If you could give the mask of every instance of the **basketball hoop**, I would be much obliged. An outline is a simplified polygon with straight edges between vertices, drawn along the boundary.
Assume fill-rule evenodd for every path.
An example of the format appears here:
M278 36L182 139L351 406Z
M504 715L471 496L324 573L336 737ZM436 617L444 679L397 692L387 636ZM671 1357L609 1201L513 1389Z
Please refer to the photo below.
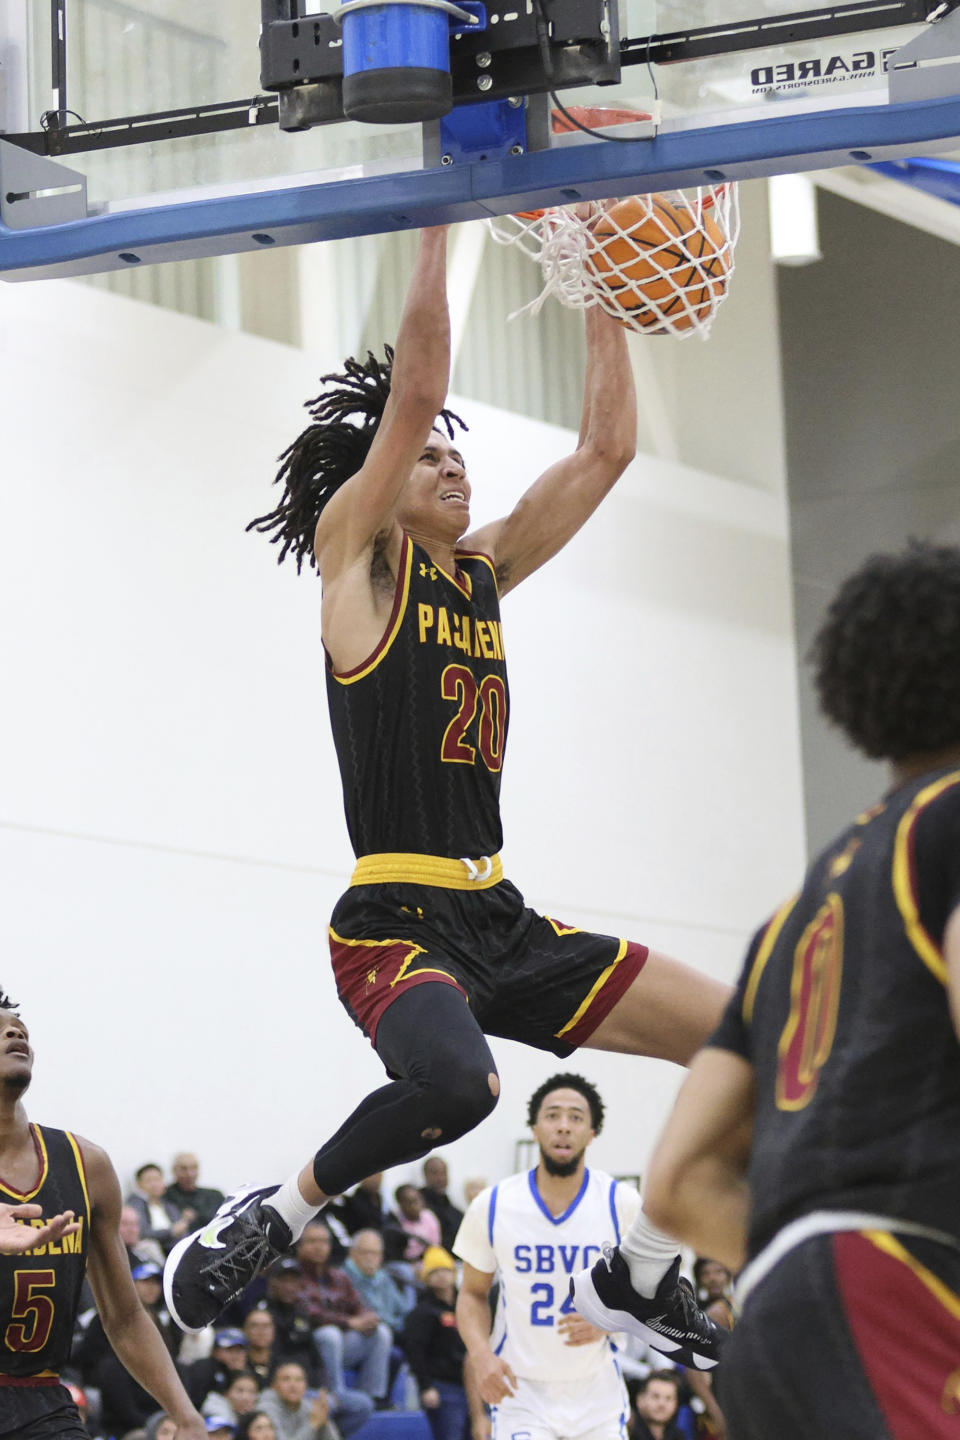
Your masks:
M727 182L686 191L670 191L497 217L486 222L496 242L515 246L541 266L544 284L540 296L516 313L537 313L550 294L567 308L585 309L597 304L627 328L646 334L672 334L683 339L695 333L706 340L717 309L727 293L734 266L734 252L740 225L737 186ZM619 126L650 118L640 112L575 106L568 112L587 127ZM553 115L554 133L576 129L556 110Z

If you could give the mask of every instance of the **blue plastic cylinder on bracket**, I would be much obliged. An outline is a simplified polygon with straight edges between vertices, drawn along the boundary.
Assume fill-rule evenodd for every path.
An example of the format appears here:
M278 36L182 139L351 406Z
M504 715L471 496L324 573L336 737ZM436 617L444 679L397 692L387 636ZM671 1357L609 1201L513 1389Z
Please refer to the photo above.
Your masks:
M343 29L343 109L347 118L374 123L410 123L436 119L452 109L452 82L450 72L450 32L485 28L485 7L470 0L463 7L446 0L420 0L417 4L403 0L349 0L335 14Z

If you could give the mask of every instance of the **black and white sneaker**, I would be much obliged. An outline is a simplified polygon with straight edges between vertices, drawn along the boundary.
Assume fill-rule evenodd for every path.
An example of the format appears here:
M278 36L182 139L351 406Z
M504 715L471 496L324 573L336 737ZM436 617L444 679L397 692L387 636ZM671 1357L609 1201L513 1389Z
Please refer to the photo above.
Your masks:
M238 1295L262 1269L291 1245L292 1237L288 1226L274 1209L264 1204L280 1187L276 1186L246 1187L227 1197L207 1226L181 1239L168 1255L164 1271L163 1288L167 1309L178 1326L188 1333L196 1333L215 1321L228 1303Z
M639 1337L656 1350L678 1363L701 1370L709 1370L717 1364L726 1332L705 1315L697 1303L690 1282L679 1276L680 1258L679 1254L664 1276L652 1298L642 1296L634 1288L627 1263L616 1246L605 1244L601 1260L570 1278L569 1293L577 1311L592 1324L606 1331L625 1331Z

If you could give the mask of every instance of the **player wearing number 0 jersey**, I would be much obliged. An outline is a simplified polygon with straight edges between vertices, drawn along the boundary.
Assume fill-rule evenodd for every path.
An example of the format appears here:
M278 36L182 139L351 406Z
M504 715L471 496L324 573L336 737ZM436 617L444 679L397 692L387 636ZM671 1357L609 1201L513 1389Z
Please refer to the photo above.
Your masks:
M874 556L839 588L813 646L821 707L866 755L891 761L891 787L880 801L839 834L812 863L800 891L757 933L721 1026L694 1064L651 1165L647 1199L661 1215L669 1214L685 1239L740 1273L734 1297L742 1308L717 1383L731 1440L803 1440L827 1435L844 1440L954 1440L960 1432L960 645L960 549L913 544L904 554Z
M493 1406L494 1436L502 1440L523 1432L533 1440L615 1440L624 1434L628 1404L611 1337L578 1317L568 1294L571 1275L600 1257L603 1244L617 1245L640 1211L637 1189L585 1164L585 1150L602 1124L603 1106L595 1087L578 1075L560 1074L545 1081L530 1100L531 1125L539 1146L539 1164L482 1192L469 1207L455 1241L455 1252L466 1262L457 1312L480 1397ZM499 1285L497 1311L491 1335L486 1297L495 1278Z
M323 582L321 614L329 703L356 868L332 918L328 940L340 999L374 1046L392 1081L361 1101L344 1125L282 1186L257 1187L230 1198L215 1223L178 1243L167 1263L165 1291L171 1314L188 1330L209 1324L263 1263L286 1247L323 1203L372 1173L414 1160L474 1128L495 1105L500 1085L486 1035L505 1036L563 1056L581 1044L686 1062L719 1019L727 988L621 937L591 934L529 909L501 869L499 790L508 726L508 692L499 606L503 597L558 552L590 516L632 457L636 426L632 376L622 328L597 310L585 316L587 364L581 432L573 453L547 467L507 516L469 533L471 488L446 402L450 358L443 230L424 231L394 354L354 361L310 407L313 421L282 457L283 497L275 510L255 523L298 560L316 564ZM694 1346L712 1350L712 1329L692 1316L671 1279L655 1310L680 1308L672 1327ZM647 1230L638 1248L647 1252L651 1298L677 1252L666 1236Z
M69 1358L83 1279L87 1272L110 1344L132 1375L177 1422L181 1440L200 1440L206 1433L203 1421L188 1399L160 1334L140 1303L132 1281L126 1249L119 1235L121 1196L114 1170L103 1151L69 1132L29 1123L21 1098L31 1081L33 1056L27 1029L10 1001L0 993L0 1436L7 1440L86 1440L88 1432L58 1374Z

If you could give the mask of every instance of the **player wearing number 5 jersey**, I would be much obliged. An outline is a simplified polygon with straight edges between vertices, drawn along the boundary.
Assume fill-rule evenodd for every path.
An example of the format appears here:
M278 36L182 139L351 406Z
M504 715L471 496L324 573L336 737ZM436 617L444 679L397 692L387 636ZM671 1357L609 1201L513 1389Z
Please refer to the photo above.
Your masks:
M119 1235L120 1189L110 1161L102 1150L69 1132L29 1123L21 1099L31 1080L33 1057L27 1030L10 1001L0 993L0 1437L16 1440L88 1440L88 1432L67 1389L59 1383L59 1371L69 1358L84 1274L89 1277L108 1338L123 1364L178 1424L178 1440L200 1440L206 1433L204 1422L188 1399L158 1330L142 1307L132 1282L126 1249Z
M178 1243L168 1260L165 1290L170 1311L186 1329L207 1325L266 1260L286 1247L329 1196L343 1193L366 1175L411 1161L468 1131L493 1110L500 1084L485 1034L503 1035L564 1056L579 1044L687 1061L720 1017L726 987L619 937L588 934L532 911L501 872L499 792L510 706L499 601L560 550L590 516L634 454L636 424L632 376L623 328L596 309L586 314L587 368L580 438L573 454L547 468L505 518L469 533L471 491L463 456L453 441L455 416L444 410L449 372L449 331L445 277L445 230L424 231L393 357L354 362L311 407L313 422L284 456L282 502L257 524L298 560L315 562L323 582L321 615L330 709L357 869L331 920L330 945L340 998L375 1047L392 1081L364 1100L337 1133L284 1186L258 1187L231 1198L210 1227ZM711 1359L713 1333L670 1278L675 1244L649 1228L634 1247L652 1311L675 1313L671 1330Z
M641 1208L638 1190L586 1165L585 1151L602 1126L604 1107L596 1088L577 1074L553 1075L539 1087L529 1102L528 1119L540 1150L537 1166L482 1192L470 1205L456 1238L455 1251L466 1262L457 1304L458 1324L468 1350L475 1392L492 1407L495 1440L506 1440L520 1433L532 1440L617 1440L625 1434L627 1398L610 1337L578 1316L568 1296L571 1274L599 1258L603 1243L618 1244ZM488 1296L495 1277L499 1283L497 1312L491 1335ZM474 1435L480 1430L481 1416L473 1414Z

